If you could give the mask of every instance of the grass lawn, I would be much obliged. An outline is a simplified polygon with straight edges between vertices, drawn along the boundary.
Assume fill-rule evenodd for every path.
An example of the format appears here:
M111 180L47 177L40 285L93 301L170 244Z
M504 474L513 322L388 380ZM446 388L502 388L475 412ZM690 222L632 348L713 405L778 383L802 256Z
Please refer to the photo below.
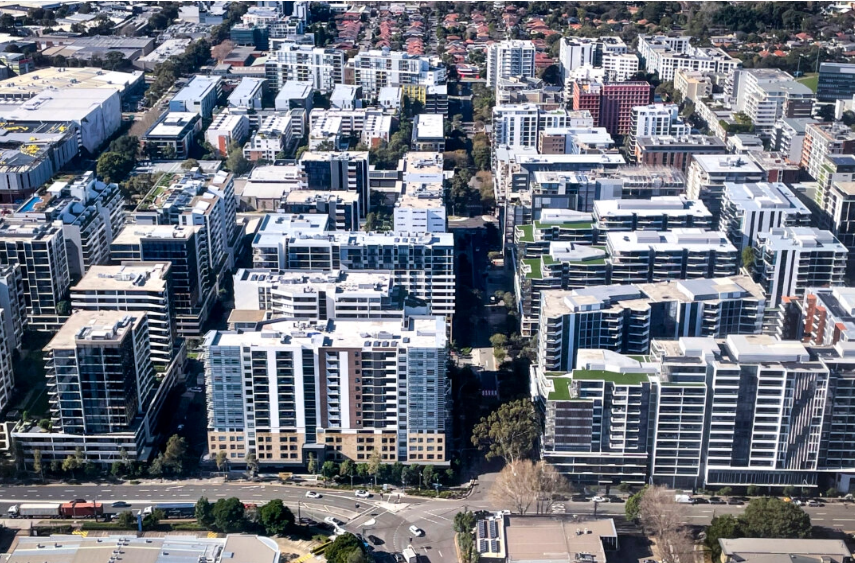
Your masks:
M818 79L818 73L807 73L796 81L810 88L815 93L817 89Z

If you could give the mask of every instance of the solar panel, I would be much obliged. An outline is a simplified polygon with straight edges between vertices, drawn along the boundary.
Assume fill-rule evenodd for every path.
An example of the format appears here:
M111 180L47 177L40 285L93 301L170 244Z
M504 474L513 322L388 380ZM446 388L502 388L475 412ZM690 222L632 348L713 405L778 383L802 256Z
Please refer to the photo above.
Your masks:
M478 536L480 537L484 537L487 535L486 532L486 522L483 520L479 520L477 523L478 532Z
M479 540L479 553L485 553L488 551L487 546L487 540Z
M490 536L492 538L498 538L499 536L498 531L498 527L497 522L494 520L489 522L489 526Z
M490 540L490 542L491 550L490 548L491 553L497 553L498 551L498 540Z

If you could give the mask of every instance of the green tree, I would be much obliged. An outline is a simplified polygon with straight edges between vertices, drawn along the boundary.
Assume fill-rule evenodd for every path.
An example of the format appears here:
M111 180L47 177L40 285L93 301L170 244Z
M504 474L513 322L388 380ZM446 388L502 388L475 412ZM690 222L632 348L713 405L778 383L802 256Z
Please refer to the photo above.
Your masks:
M184 170L190 170L194 168L199 166L199 164L198 160L192 158L186 160L181 164L181 168Z
M308 473L313 475L317 473L317 461L314 454L310 452L308 455L307 470Z
M276 535L283 536L295 521L294 516L290 509L283 504L282 500L278 499L274 499L261 507L259 511L260 520L265 529L267 535L271 536Z
M134 161L122 154L114 152L104 152L97 158L96 171L97 175L109 183L119 182L128 176L134 165Z
M840 493L838 489L834 487L830 487L826 492L826 497L831 498L835 498L840 496Z
M34 458L33 465L33 472L39 474L43 481L44 478L42 459L42 453L40 449L35 449L33 453Z
M250 450L246 455L245 462L247 466L247 470L253 475L258 472L259 466L256 455L254 451Z
M731 487L726 486L720 489L719 488L718 494L722 496L728 497L732 495L733 491Z
M62 461L62 470L65 472L70 472L73 478L76 470L80 468L82 464L80 460L75 456L70 454Z
M747 506L743 514L739 517L740 523L746 537L765 538L809 538L811 533L811 524L809 516L798 506L791 502L786 502L776 497L753 498Z
M822 121L829 122L834 120L835 113L835 109L833 104L823 104L817 113L817 117L821 119Z
M340 476L346 476L350 478L350 485L353 486L353 478L355 471L355 464L350 459L346 459L340 464L339 471Z
M195 517L199 525L209 529L214 524L213 506L206 497L200 497L195 506Z
M453 519L453 528L455 532L461 533L470 532L475 527L477 519L473 513L469 510L462 512L458 512Z
M363 481L369 476L369 471L367 463L360 463L356 465L356 473L359 478Z
M158 526L160 520L164 519L165 515L163 511L159 509L156 509L153 511L143 519L143 529L152 529Z
M747 488L746 492L748 496L756 496L760 494L760 488L756 485L749 485Z
M431 465L426 465L422 473L422 481L425 487L429 489L434 487L434 485L437 479L437 475L433 466Z
M625 505L625 516L628 521L634 521L639 518L641 501L648 487L644 486L641 490L629 497Z
M124 472L124 465L119 461L114 461L111 465L110 473L113 477L118 478L122 476Z
M228 462L228 455L225 450L221 450L217 452L215 457L215 461L218 471L223 471L226 466L227 466Z
M137 517L130 511L123 511L118 515L117 520L118 527L124 529L135 529L137 526Z
M370 476L374 478L374 485L377 486L377 476L380 471L382 463L382 458L379 449L375 448L370 456L366 465L367 473Z
M531 452L540 434L540 424L538 415L530 399L521 399L516 401L505 403L487 417L482 417L480 422L473 427L471 442L481 450L486 451L486 458L502 457L507 463L527 457Z
M225 533L233 533L242 531L245 525L245 508L242 502L235 497L224 499L220 499L214 504L212 512L214 519L214 524L217 529Z
M148 472L150 476L158 478L163 476L164 472L164 458L163 453L159 453L151 463L149 467Z
M229 149L228 156L225 164L226 168L236 175L240 176L246 173L252 168L252 164L244 157L241 147L233 142Z
M333 543L328 547L324 554L328 563L349 563L349 557L354 553L366 554L366 549L364 545L354 534L347 532L337 537Z
M752 269L756 258L755 252L752 246L748 246L743 249L741 257L742 259L742 266L748 269Z
M706 536L704 543L711 551L713 556L712 561L718 561L721 554L721 549L718 539L730 539L743 537L742 529L739 520L733 515L714 516L711 523L705 530Z
M494 348L500 348L506 346L508 340L506 335L499 333L495 333L497 334L492 335L489 340L491 344Z
M788 485L783 488L783 492L784 496L788 497L792 497L796 495L796 487L792 486L793 485Z
M176 475L181 475L184 470L184 465L187 449L186 440L176 434L171 436L168 441L163 456L163 461L164 469Z
M334 461L329 460L324 462L321 469L321 473L324 478L325 482L332 479L338 473L339 469Z

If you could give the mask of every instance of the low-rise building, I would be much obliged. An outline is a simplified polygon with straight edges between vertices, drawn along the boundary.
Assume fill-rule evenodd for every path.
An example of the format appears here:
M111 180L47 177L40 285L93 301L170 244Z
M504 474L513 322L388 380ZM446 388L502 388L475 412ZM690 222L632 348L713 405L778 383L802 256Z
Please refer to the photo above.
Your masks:
M413 125L412 144L413 150L420 151L444 152L445 148L444 123L445 117L440 114L420 114L415 117Z
M722 538L718 540L720 546L722 563L757 563L761 561L778 562L798 560L807 563L845 563L852 559L851 552L842 540L804 539L782 539L750 538L726 539Z
M272 162L279 158L280 153L288 152L292 146L303 137L305 130L302 110L291 110L286 113L278 112L263 119L258 129L253 135L248 143L243 146L244 157L252 161L264 160Z
M281 198L278 210L290 214L318 214L327 215L330 220L329 224L332 229L338 231L359 231L359 196L356 192L340 191L323 191L303 189L293 189Z
M674 76L674 89L682 94L684 100L688 100L694 102L700 99L706 98L712 96L713 87L712 80L708 74L700 71L695 71L681 68L675 71Z
M228 107L233 108L238 108L250 110L258 110L262 109L262 101L266 85L266 80L256 78L246 77L241 79L240 83L236 86L228 98Z
M177 113L198 113L203 118L210 119L220 93L222 80L218 77L208 77L197 75L192 78L190 82L175 95L169 102L169 111Z
M281 85L274 102L276 111L287 111L298 108L306 110L307 112L312 110L313 87L311 82L288 81Z
M238 114L234 114L224 111L216 116L211 124L205 132L205 139L217 152L220 156L227 156L232 144L242 145L249 134L249 121L245 115Z
M150 157L164 160L187 159L196 137L202 131L202 119L199 113L181 112L170 112L164 114L162 118L144 134L141 140L143 149Z

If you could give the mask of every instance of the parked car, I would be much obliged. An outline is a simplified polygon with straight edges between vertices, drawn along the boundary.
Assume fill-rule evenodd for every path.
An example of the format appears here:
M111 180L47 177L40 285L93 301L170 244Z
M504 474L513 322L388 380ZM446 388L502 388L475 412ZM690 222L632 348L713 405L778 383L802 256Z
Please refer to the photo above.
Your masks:
M314 499L318 499L322 498L322 495L314 491L307 491L305 495L305 497Z
M367 538L371 544L377 546L377 545L381 545L385 542L376 536L372 535L368 535Z
M600 496L596 496L591 499L593 501L591 502L604 503L608 503L609 499L606 497Z
M341 520L337 518L330 516L325 518L324 517L324 521L337 527L340 527L345 525L345 523Z
M733 505L740 506L744 504L744 503L745 502L738 498L732 498L728 500L727 504L729 505Z
M370 492L366 490L359 489L355 491L355 496L359 498L369 498L372 496Z
M415 536L419 537L424 535L424 531L412 524L409 528L410 533L411 533Z
M394 558L396 562L397 563L406 563L406 561L402 553L394 553Z
M806 503L806 506L811 507L820 507L824 506L824 504L816 500L811 500Z
M203 388L199 386L196 386L189 388L189 391L196 393L202 392L203 390Z
M710 504L714 504L723 505L727 503L722 499L718 497L712 497L708 500Z

